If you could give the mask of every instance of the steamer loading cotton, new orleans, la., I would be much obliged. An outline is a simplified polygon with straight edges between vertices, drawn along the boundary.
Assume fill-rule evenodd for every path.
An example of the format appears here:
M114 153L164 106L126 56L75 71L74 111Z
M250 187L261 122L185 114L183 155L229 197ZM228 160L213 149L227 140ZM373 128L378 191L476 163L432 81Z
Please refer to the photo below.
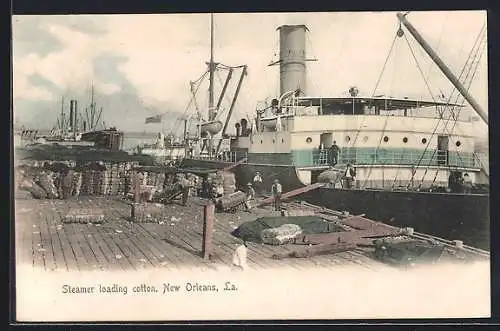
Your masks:
M489 248L489 169L474 151L475 143L473 128L474 113L464 107L465 99L487 125L487 115L468 92L486 45L486 29L482 28L458 79L407 19L405 14L397 14L399 24L388 57L398 43L407 43L412 56L415 52L408 39L413 37L449 80L455 88L447 99L422 100L381 96L360 97L355 87L350 88L348 97L311 97L307 95L306 76L306 62L313 60L307 58L305 50L307 27L303 25L285 25L278 28L280 39L280 59L269 65L280 65L280 97L256 109L254 124L244 119L236 124L236 135L228 135L226 128L217 136L203 137L199 140L200 145L183 160L183 167L222 168L238 163L234 170L239 186L251 181L257 171L261 174L265 188L269 190L274 180L278 179L286 191L303 188L302 198L314 203L354 213L364 213L379 220L399 225L411 225L422 231L452 238L457 237ZM352 188L347 188L344 179L347 163L356 170ZM330 148L334 143L340 146L335 165ZM221 141L230 148L221 150ZM417 58L413 56L416 65L421 71ZM318 182L326 183L321 187L316 187ZM380 76L387 66L387 58Z
M303 25L280 26L280 60L271 65L280 65L280 96L257 110L255 120L248 118L237 123L236 134L229 134L228 124L247 73L247 65L230 66L215 62L213 54L213 15L211 15L211 54L207 72L191 85L194 99L200 82L208 75L210 88L207 113L199 111L185 122L182 146L185 154L179 164L162 164L165 155L158 151L149 153L103 152L96 164L95 155L68 152L63 155L28 155L16 161L16 235L16 250L20 259L34 266L50 269L82 270L89 269L160 267L173 268L189 265L211 268L218 264L244 268L272 267L289 263L299 268L320 264L329 268L350 263L367 266L393 264L411 266L420 262L488 260L489 256L483 241L472 239L468 230L479 225L487 230L489 194L480 192L481 169L473 158L471 122L449 116L459 103L378 97L362 98L353 87L349 97L307 97L305 63L307 59L304 40L308 28ZM452 187L456 192L436 192L439 186L444 187L455 172L467 172L472 179L472 192L458 192L466 184L458 182ZM221 106L233 74L240 71L227 113ZM217 69L227 70L227 77L217 101L214 88ZM279 194L269 194L273 183L276 193L281 182L283 204L269 208ZM439 110L442 117L419 116L427 108ZM436 148L439 139L441 147L445 141L457 148ZM335 143L340 147L337 155L328 152ZM454 128L447 130L443 123L449 121ZM406 38L399 29L395 37ZM259 171L262 185L255 179ZM353 171L345 171L349 163ZM254 182L256 190L248 189Z

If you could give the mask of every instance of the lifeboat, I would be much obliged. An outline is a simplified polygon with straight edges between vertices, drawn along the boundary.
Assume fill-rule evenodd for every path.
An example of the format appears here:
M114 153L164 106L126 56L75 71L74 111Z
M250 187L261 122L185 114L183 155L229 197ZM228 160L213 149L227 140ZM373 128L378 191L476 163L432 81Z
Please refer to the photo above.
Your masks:
M260 120L260 122L265 128L274 129L276 128L278 121L278 116L282 122L283 118L284 119L294 116L290 114L284 114L282 115L274 115L263 117Z

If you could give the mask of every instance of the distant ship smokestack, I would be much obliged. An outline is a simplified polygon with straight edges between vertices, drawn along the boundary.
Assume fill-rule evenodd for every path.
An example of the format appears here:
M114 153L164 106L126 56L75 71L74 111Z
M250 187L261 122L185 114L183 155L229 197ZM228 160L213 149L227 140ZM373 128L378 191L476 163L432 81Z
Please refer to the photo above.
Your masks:
M306 52L305 48L306 38L306 32L309 29L304 25L283 25L278 28L280 35L280 55L279 59L280 67L280 93L281 95L286 92L299 89L300 91L299 96L303 96L307 94L306 83Z
M70 109L69 124L72 130L74 130L74 100L70 100Z
M74 121L75 131L76 131L78 123L77 122L77 100L74 100Z

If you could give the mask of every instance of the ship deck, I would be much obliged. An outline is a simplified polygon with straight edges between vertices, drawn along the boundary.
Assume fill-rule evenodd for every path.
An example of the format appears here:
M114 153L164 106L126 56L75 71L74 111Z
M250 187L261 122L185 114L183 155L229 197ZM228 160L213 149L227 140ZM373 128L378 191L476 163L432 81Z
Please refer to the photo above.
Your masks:
M166 206L170 219L160 223L137 223L129 221L131 206L119 197L80 197L67 200L37 200L29 198L16 198L15 239L17 265L31 265L35 268L42 268L48 271L127 270L154 269L179 269L216 270L222 266L230 267L234 250L242 241L230 233L241 224L262 216L277 215L270 207L253 208L252 212L216 213L212 240L213 248L213 258L209 260L202 259L203 208L201 199L191 198L187 206L172 204ZM350 251L304 258L289 258L277 260L271 257L275 254L291 253L298 245L291 244L275 246L248 242L248 265L251 269L274 268L290 268L296 270L303 270L313 267L333 268L347 265L360 267L366 269L376 269L387 265L372 258L373 248L361 247ZM72 209L104 212L105 220L102 224L63 223L62 218ZM312 207L289 202L287 209L306 209Z

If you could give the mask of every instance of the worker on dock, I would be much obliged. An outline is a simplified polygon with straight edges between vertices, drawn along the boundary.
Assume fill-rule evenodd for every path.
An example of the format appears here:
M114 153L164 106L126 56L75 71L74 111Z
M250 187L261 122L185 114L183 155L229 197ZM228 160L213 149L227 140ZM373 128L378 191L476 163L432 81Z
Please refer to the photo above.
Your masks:
M263 195L262 189L263 185L263 181L260 172L257 171L253 179L253 185L255 189L255 191L259 196Z
M458 172L457 175L457 184L456 182L457 189L457 193L464 193L464 179L461 172Z
M281 211L281 199L282 189L282 185L280 184L278 179L275 179L273 184L272 187L272 193L274 200L275 211Z
M337 146L336 141L333 141L333 143L330 148L330 151L331 165L334 166L338 163L338 159L340 151L340 149L338 145Z
M190 187L190 183L188 179L182 174L179 174L177 179L177 183L182 191L182 205L186 206L189 195Z
M207 176L205 176L202 181L202 194L201 194L203 198L213 198L213 193L212 195L213 190L212 187L213 187L211 178Z
M255 199L256 193L253 187L252 188L252 183L248 183L247 186L246 198L245 207L247 211L250 211L252 207L251 205L251 201Z
M463 183L464 193L469 194L472 192L473 185L470 177L468 173L465 173L463 177Z
M248 250L247 249L248 245L246 241L244 241L243 244L238 246L235 250L233 254L232 263L233 268L237 270L241 270L242 271L248 268L247 259Z
M62 185L62 189L61 191L62 195L62 199L66 199L71 196L73 184L74 171L73 169L69 169L64 171L63 170L62 176L63 176L61 184Z
M346 165L347 166L344 177L345 181L345 186L347 189L351 189L356 176L356 171L352 166L350 163Z

